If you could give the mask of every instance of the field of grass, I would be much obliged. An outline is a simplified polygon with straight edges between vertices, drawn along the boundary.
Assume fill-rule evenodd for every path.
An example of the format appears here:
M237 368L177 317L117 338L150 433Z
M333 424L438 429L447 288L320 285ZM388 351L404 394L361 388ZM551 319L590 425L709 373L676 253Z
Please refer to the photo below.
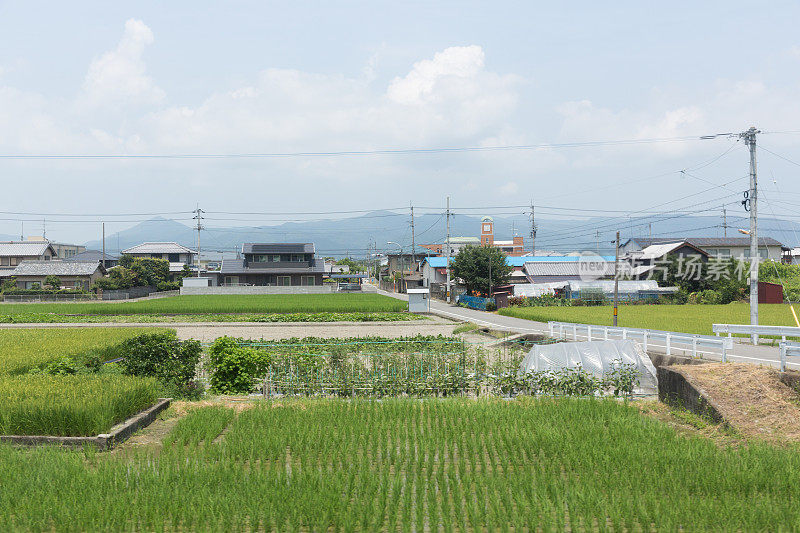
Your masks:
M223 408L197 408L175 426L162 449L130 448L124 453L107 454L46 449L21 450L0 444L0 469L3 473L0 495L0 529L47 531L193 530L216 531L473 531L658 530L739 531L794 530L800 522L800 481L798 448L775 448L757 443L729 448L699 437L679 436L675 430L627 405L613 401L576 399L511 401L451 399L371 401L317 400L273 402L235 413Z
M0 434L18 435L91 436L106 432L115 424L154 404L158 396L159 385L155 379L108 374L104 375L80 375L58 376L44 375L0 376Z
M123 303L105 302L75 303L62 303L0 304L0 315L33 314L92 315L217 314L244 313L268 314L273 313L365 312L398 312L407 309L407 303L393 298L376 294L333 294L283 295L191 295Z
M749 324L749 305L741 303L723 305L620 305L618 313L618 326L703 334L713 334L712 327L713 323ZM543 322L556 321L605 325L612 325L612 306L595 306L593 307L513 307L501 309L499 314ZM760 304L759 309L759 322L763 325L775 325L796 326L795 322L788 304ZM800 314L800 308L795 309Z
M0 330L0 375L22 374L34 368L59 359L64 356L75 357L84 356L92 352L100 355L124 340L143 333L150 333L163 330L151 328L40 328L38 329L12 329Z

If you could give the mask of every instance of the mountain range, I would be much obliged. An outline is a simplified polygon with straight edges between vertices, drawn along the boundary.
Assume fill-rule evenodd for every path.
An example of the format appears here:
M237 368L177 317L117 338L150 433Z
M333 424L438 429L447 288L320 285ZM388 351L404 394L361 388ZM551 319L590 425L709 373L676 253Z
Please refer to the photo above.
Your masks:
M283 223L278 225L225 227L205 225L200 234L202 251L233 252L239 250L243 242L314 242L319 255L364 257L370 250L397 251L400 247L390 242L402 244L405 252L411 249L410 215L384 211L377 211L350 218ZM726 230L720 217L698 216L673 216L661 218L647 217L626 219L599 217L580 219L537 218L536 249L564 252L579 250L613 251L613 242L616 230L620 229L622 242L632 237L707 237L742 236L736 229L749 227L747 218L728 216ZM106 250L115 253L142 242L174 241L192 248L197 247L197 232L194 228L170 219L153 218L106 237ZM787 220L761 217L759 221L759 236L773 238L791 247L800 245L800 224ZM441 214L423 214L415 217L416 245L443 242L446 234L445 216ZM524 236L526 251L530 245L530 219L526 216L493 217L495 240L510 240L513 234ZM450 236L479 236L481 215L451 215ZM103 244L98 240L85 243L89 249L99 249Z

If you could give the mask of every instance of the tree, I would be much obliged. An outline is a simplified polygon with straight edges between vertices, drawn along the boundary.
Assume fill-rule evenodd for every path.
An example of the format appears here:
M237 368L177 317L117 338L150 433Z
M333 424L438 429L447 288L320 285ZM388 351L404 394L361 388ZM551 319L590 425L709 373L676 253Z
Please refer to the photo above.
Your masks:
M364 264L348 257L336 261L336 265L344 265L349 267L349 271L354 273L366 271L366 268Z
M0 292L4 292L13 290L17 289L17 283L15 277L11 277L2 281L0 285Z
M61 287L61 281L59 277L54 275L48 275L45 279L44 285L52 290L59 290Z
M495 286L507 283L513 267L507 263L505 254L500 250L491 246L470 246L463 247L451 262L451 269L455 277L460 278L470 293L487 293L489 289L489 266L491 263L491 285Z

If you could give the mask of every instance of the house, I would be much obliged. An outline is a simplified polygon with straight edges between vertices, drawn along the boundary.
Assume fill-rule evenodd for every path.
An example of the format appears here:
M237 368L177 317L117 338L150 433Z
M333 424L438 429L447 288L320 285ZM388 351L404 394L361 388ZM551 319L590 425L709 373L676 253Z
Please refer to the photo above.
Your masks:
M169 261L169 267L170 275L172 279L183 271L184 265L188 265L193 270L197 271L197 252L175 242L146 242L127 249L122 251L122 255L128 255L137 258L149 258L164 259Z
M429 287L435 284L446 284L446 257L431 256L423 259L421 267L421 286L425 287ZM524 270L525 265L531 261L539 261L545 259L551 260L554 258L546 257L540 257L534 258L530 256L506 256L506 263L512 267L512 271L509 276L509 283L513 284L530 282ZM451 274L451 283L455 284L455 279ZM451 257L451 262L455 258ZM572 261L572 257L567 259Z
M91 263L94 262L99 263L103 261L103 252L98 250L84 250L65 260L66 261L71 261ZM107 269L117 266L119 259L116 255L106 252L105 255L105 260L104 267Z
M572 280L514 286L514 296L537 297L545 295L553 295L569 299L578 299L589 300L606 299L611 300L614 296L615 284L614 280L595 280L591 281ZM616 286L619 299L625 301L646 299L655 300L660 296L673 294L678 291L678 287L659 287L656 280L619 280Z
M242 245L241 259L223 259L220 271L215 273L218 277L218 284L225 286L321 286L323 282L324 266L323 259L315 257L315 248L313 243L246 243Z
M642 250L648 246L681 242L687 243L706 252L711 257L730 257L748 259L750 255L750 236L741 236L739 237L686 237L632 238L625 242L621 247L622 252L627 253L634 251ZM769 259L781 262L784 251L791 250L784 246L778 241L769 237L759 237L759 256L763 259Z
M48 261L56 258L56 253L51 244L47 241L8 241L4 242L0 242L0 272L13 270L22 262L28 260L37 260Z
M59 278L62 288L88 291L94 282L105 274L105 268L98 262L88 262L53 260L25 260L18 264L13 271L3 273L3 277L13 277L16 281L17 287L21 289L31 289L44 286L48 276L55 276Z
M77 254L85 250L85 246L81 245L62 243L51 241L42 236L28 236L25 242L37 242L42 243L49 242L52 247L55 254L53 259L66 259L74 257Z
M652 244L640 250L631 250L621 258L620 267L626 270L620 276L635 279L643 279L658 275L664 276L666 272L666 267L663 263L670 260L671 255L689 259L693 258L700 261L705 262L709 259L709 253L688 241L680 241L671 243L657 244Z
M517 259L524 259L524 270L528 283L535 284L599 279L613 277L614 273L614 257L588 256L590 257L568 256L555 257L549 256L535 257L521 257Z
M325 261L324 263L325 275L327 276L339 274L346 274L350 272L350 269L349 265L339 265L334 261Z

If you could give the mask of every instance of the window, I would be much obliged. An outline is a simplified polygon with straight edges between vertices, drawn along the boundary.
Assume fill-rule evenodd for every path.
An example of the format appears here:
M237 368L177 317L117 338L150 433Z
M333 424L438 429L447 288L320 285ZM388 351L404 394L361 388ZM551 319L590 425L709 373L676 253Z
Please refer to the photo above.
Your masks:
M290 286L291 284L291 277L289 276L278 276L277 279L277 285L280 286Z
M225 276L225 285L238 285L239 283L239 277L237 276Z
M180 254L176 253L170 253L172 254L168 254L168 261L171 262L179 262L180 260Z
M18 257L10 257L10 266L16 266L18 265L19 259Z
M281 256L279 255L272 255L272 262L280 262L281 260Z
M44 258L45 261L47 261L51 259L51 256L47 255L45 255Z
M261 254L262 255L254 255L252 260L254 261L252 262L263 263L268 262L270 256Z
M302 262L304 255L292 254L290 260L292 262Z
M716 254L714 254L718 257L730 257L731 255L731 250L728 248L721 248L716 250Z
M316 285L316 278L313 276L302 276L301 279L301 285L306 286L312 286Z
M7 257L0 257L0 266L9 266L9 258Z

